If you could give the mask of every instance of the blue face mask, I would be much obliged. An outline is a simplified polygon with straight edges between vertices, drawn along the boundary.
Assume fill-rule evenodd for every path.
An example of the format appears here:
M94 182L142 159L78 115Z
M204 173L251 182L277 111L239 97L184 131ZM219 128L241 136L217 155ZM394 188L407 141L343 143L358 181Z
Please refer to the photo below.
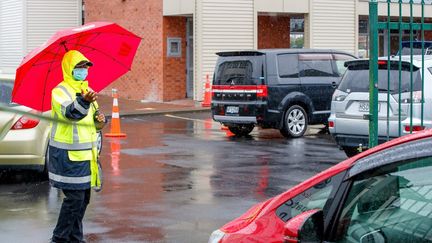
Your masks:
M76 81L81 81L85 80L88 74L88 69L86 68L75 68L72 73L73 77Z

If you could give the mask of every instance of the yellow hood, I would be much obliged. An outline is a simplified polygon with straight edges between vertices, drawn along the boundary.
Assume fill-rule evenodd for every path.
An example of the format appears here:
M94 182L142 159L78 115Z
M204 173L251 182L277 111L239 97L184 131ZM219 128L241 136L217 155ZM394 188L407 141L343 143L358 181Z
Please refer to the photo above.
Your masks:
M72 73L72 72L74 68L79 62L84 61L89 61L83 54L78 51L74 50L69 50L64 56L62 60L62 66L64 82L65 82L74 89L77 93L81 93L83 90L87 92L88 86L88 81L77 81L73 78Z

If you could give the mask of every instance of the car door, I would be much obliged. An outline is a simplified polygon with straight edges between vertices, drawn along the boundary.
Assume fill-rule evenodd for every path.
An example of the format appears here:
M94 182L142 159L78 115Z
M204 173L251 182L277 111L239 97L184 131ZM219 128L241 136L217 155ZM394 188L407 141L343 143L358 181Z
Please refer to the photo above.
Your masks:
M331 53L301 53L299 56L299 65L301 85L301 91L311 99L313 104L315 113L326 113L330 114L330 110L331 98L334 91L333 83L337 83L340 78L334 71L332 64L333 57Z
M298 64L298 57L297 53L282 53L277 55L271 56L270 62L276 67L277 72L273 73L270 69L269 74L269 78L268 91L269 95L268 100L268 106L269 110L276 111L281 108L281 104L284 102L284 98L289 94L300 90L300 84ZM270 68L273 65L269 65ZM284 112L283 110L280 112Z
M339 215L337 220L333 225L333 238L330 242L346 243L357 242L396 243L409 242L432 242L432 176L432 153L430 149L432 142L431 138L416 142L412 142L384 152L374 157L364 159L349 172L350 187L337 212L332 216ZM379 162L383 166L376 166Z

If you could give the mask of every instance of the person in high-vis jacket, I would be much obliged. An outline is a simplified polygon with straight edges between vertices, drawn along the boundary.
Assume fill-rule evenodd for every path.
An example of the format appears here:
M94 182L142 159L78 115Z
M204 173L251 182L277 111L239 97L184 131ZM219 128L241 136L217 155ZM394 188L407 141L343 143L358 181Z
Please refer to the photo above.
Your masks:
M57 224L53 232L52 242L84 242L83 235L82 222L90 197L90 188L101 190L101 171L98 165L97 136L97 130L102 128L106 121L105 116L98 111L97 96L88 86L86 79L89 69L93 64L84 55L77 51L71 50L66 53L62 59L63 81L52 90L52 116L57 122L52 123L48 154L49 179L52 186L61 189L65 195L60 212Z

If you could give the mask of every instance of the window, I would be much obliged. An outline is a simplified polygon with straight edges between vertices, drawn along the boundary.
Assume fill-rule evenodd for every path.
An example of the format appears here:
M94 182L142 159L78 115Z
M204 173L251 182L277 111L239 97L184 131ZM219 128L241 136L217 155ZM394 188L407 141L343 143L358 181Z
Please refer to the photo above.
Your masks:
M328 77L335 76L332 66L332 56L329 54L299 54L299 61L300 77Z
M367 175L360 175L353 183L342 211L340 221L337 232L340 237L337 242L367 242L363 239L375 239L369 242L432 242L432 233L431 229L432 223L432 177L430 176L432 172L432 157L427 157L404 162L397 165L391 164Z
M343 178L346 173L342 172L330 178L319 183L281 205L276 212L277 216L285 222L294 217L302 213L312 209L323 209L325 215L327 210L326 205L330 205L335 193Z
M334 54L333 57L335 62L337 74L341 77L345 72L347 68L344 65L346 61L354 59L353 57L346 55L338 54Z
M13 84L12 82L4 81L0 80L0 103L3 104L10 105L11 101L12 92L13 88Z
M290 47L293 48L303 48L304 46L304 19L303 15L298 17L291 17L290 22Z
M278 60L278 64L279 76L282 78L298 78L299 74L298 65L298 55L296 54L284 54L282 55L278 55L277 60Z
M347 72L344 76L338 88L340 90L347 93L356 92L369 92L369 67L367 66L357 65L359 66L352 66ZM378 89L382 92L387 92L388 87L388 76L387 65L385 64L379 66L378 75ZM398 65L392 65L390 73L390 93L395 94L399 94L399 76ZM408 66L403 66L401 74L401 92L403 93L411 91L411 85L410 78L411 74ZM421 75L419 69L413 71L413 81L414 81L412 89L414 91L421 91L422 86L421 81Z
M253 73L253 67L252 62L248 61L227 61L219 65L216 77L214 84L217 85L240 85L255 84L252 77Z
M359 30L358 51L358 55L361 59L362 58L368 57L369 43L368 24L368 19L362 18L360 18L359 21L359 27L358 32Z
M167 56L170 57L181 57L182 53L181 52L182 47L181 46L181 38L168 38L167 45L168 43L167 52Z

